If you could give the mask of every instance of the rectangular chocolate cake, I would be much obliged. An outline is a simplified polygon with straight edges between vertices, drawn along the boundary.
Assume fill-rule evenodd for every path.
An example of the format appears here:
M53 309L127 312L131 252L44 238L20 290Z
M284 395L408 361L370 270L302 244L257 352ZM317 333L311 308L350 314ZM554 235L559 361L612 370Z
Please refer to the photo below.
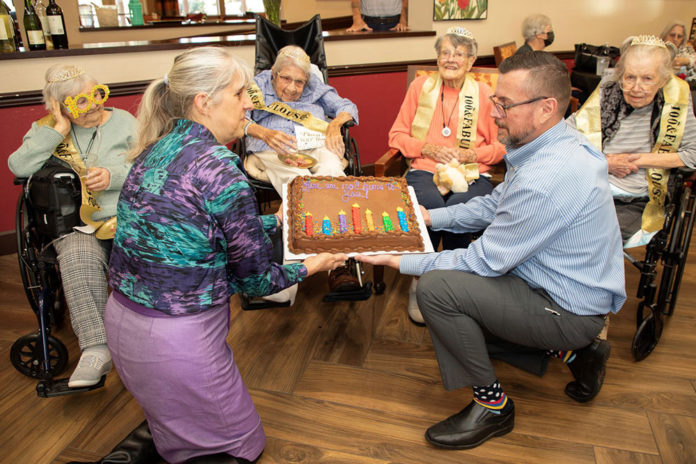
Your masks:
M424 251L424 246L405 179L392 177L318 177L304 176L294 178L288 186L289 230L288 248L294 253L393 251Z

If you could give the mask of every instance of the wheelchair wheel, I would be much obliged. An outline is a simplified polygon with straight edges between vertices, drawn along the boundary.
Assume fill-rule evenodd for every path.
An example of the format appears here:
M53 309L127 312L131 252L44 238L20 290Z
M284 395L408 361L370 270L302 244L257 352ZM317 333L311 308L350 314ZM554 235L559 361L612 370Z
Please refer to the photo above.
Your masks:
M632 342L632 352L636 361L640 361L646 358L654 349L657 345L661 336L663 328L663 323L661 317L655 317L654 312L650 311L638 326ZM639 316L641 316L642 311L639 311Z
M41 338L39 333L22 336L12 345L10 352L11 363L19 372L28 377L47 380L59 374L65 369L68 359L68 354L65 345L59 340L52 336L48 335L48 346L49 370L45 366Z

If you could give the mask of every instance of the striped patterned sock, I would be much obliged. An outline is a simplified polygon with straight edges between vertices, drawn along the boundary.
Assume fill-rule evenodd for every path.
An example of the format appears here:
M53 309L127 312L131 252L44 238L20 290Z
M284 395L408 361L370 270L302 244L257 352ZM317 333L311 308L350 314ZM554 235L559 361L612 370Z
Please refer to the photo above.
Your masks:
M567 364L572 362L576 356L575 352L572 350L568 350L564 351L560 350L548 350L547 355L558 358L563 362Z
M487 408L492 412L498 414L505 411L508 404L507 397L499 382L497 380L488 386L473 386L473 398L475 402Z

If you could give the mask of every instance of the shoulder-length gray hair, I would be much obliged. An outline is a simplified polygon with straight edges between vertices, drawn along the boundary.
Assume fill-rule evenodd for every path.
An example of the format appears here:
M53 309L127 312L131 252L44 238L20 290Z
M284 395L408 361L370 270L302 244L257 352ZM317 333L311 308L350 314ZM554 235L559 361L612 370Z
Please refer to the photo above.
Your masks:
M452 45L456 48L460 46L464 46L468 51L468 57L476 57L478 49L477 41L473 37L471 38L452 33L447 33L439 37L438 37L435 43L435 50L439 56L441 49L443 40L445 39L449 40Z
M549 17L543 14L534 14L524 19L522 26L522 35L526 42L536 37L537 33L538 34L544 33L545 26L552 26L551 21Z
M660 37L665 42L667 36L675 26L681 27L683 32L683 37L682 42L679 46L685 45L687 38L687 31L685 23L675 20L667 24L667 25L663 30Z
M273 65L271 69L273 74L275 75L286 66L293 65L301 69L305 74L306 80L310 79L311 66L309 57L301 47L293 45L289 45L280 49Z
M672 63L674 46L668 42L665 47L642 44L632 44L634 37L629 37L623 43L621 50L621 56L617 63L611 80L620 82L625 72L626 61L634 56L641 57L650 57L658 62L658 76L660 80L660 87L664 86L673 72L671 64Z
M234 79L241 75L246 87L251 81L251 69L227 48L219 47L201 47L188 50L175 58L173 65L164 78L157 79L150 84L144 94L138 110L138 129L136 143L129 155L130 160L134 159L148 146L157 141L172 130L176 120L190 117L190 113L195 96L200 93L207 94L214 102L219 96L219 92L231 84Z
M73 65L55 64L48 68L45 74L45 79L46 83L42 91L44 104L49 112L52 110L50 101L54 100L63 105L65 97L78 95L87 84L97 85L98 81L90 75L85 73L82 68Z

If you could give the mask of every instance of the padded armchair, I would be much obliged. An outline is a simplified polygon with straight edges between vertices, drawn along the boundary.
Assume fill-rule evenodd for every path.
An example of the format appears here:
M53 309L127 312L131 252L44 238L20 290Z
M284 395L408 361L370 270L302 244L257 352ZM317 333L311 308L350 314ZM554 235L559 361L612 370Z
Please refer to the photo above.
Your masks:
M498 67L502 61L516 53L517 47L515 42L510 42L493 47L496 67Z

